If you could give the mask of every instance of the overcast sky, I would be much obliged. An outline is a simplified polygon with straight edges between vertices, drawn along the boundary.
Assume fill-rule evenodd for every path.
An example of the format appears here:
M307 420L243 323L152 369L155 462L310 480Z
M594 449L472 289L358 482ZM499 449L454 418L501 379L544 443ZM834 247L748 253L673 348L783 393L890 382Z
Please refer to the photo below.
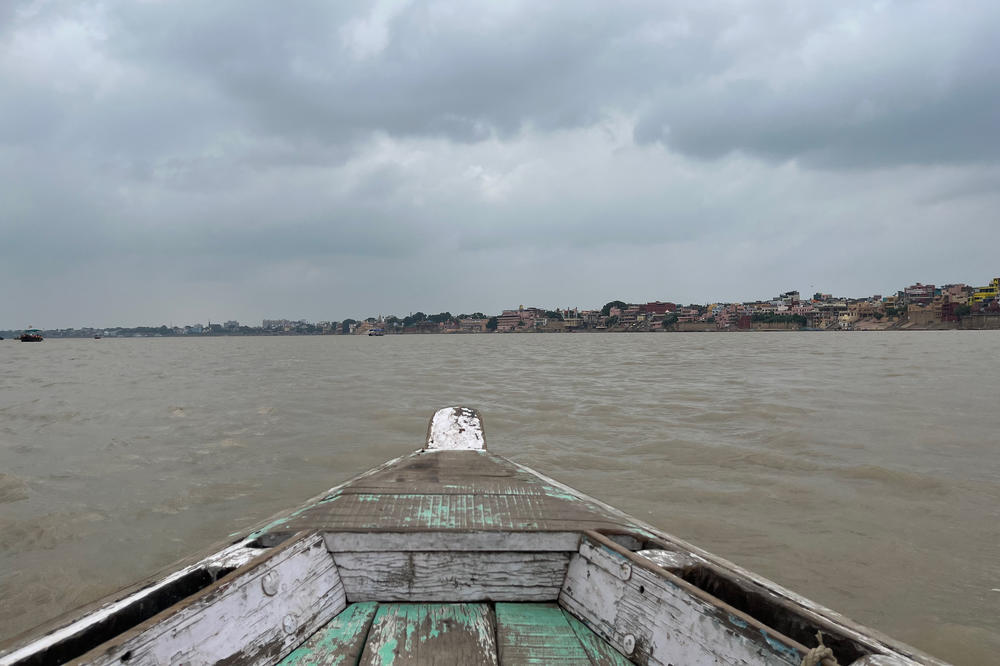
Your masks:
M280 318L323 320L417 311L488 312L523 305L597 307L610 300L699 302L766 298L791 289L859 296L892 292L916 281L983 284L1000 273L1000 7L996 0L587 2L254 2L243 0L4 2L0 3L0 328L130 325Z

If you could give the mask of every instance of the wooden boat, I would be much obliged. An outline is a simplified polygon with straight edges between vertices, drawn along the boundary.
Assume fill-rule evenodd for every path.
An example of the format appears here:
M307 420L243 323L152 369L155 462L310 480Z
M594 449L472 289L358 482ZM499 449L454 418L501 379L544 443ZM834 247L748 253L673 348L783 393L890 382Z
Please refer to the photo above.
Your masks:
M22 342L40 342L44 340L39 329L26 329L17 339Z
M236 540L0 646L0 666L72 662L94 664L535 664L670 664L895 666L944 663L875 632L754 574L646 524L535 471L487 451L481 419L476 411L456 406L438 411L432 418L424 448L388 462L326 492L293 511L274 517Z

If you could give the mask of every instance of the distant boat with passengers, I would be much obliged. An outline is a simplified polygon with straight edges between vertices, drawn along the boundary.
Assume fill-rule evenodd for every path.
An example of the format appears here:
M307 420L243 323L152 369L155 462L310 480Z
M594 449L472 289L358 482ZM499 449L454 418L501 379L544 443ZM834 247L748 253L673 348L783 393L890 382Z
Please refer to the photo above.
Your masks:
M44 339L39 329L30 328L23 331L21 335L17 338L22 342L40 342Z

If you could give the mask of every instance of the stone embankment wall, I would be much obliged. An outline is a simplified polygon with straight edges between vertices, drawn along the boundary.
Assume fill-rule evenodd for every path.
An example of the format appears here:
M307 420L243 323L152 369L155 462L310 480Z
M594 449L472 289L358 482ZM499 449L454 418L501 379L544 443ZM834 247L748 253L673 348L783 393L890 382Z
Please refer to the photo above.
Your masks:
M718 331L718 327L715 323L697 322L677 322L674 326L676 331L682 332L707 331Z
M753 331L774 331L799 330L803 327L799 324L794 322L753 322L751 326Z
M962 316L959 327L963 330L1000 330L1000 313L986 313L984 314L971 314Z

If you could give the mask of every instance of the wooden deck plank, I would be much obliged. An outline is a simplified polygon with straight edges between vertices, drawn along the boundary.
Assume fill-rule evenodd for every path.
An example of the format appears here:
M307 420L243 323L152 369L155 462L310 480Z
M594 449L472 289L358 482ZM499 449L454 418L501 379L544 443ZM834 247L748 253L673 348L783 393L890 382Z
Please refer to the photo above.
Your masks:
M563 609L566 618L594 666L631 666L631 662L571 614Z
M412 493L505 494L544 494L544 486L538 478L518 468L506 460L483 451L474 452L462 451L440 451L432 453L421 452L405 458L395 465L363 479L342 490L346 492Z
M307 530L329 532L370 531L374 532L447 530L466 531L579 531L587 529L622 529L621 515L611 513L597 502L569 492L563 487L507 460L484 451L418 452L337 488L321 499L269 524L265 530L280 532Z
M498 665L493 612L487 604L386 604L380 606L373 622L360 662L361 666L450 665L455 664L493 666Z
M364 647L369 630L377 609L377 604L372 602L351 604L325 626L318 631L304 644L292 652L280 662L280 666L353 666L357 664Z
M524 664L546 664L591 666L590 658L560 607L555 604L531 603L497 603L495 608L497 640L500 663L504 666L518 666Z
M412 551L431 552L438 551L457 552L480 551L565 552L577 552L581 537L578 532L507 532L503 531L489 532L482 531L466 532L455 531L443 532L387 532L329 532L324 535L327 547L330 552Z
M374 531L421 531L444 530L471 531L577 531L596 525L616 526L613 522L607 521L583 507L558 499L541 496L501 495L391 494L348 494L333 498L322 505L290 519L284 528L293 531L314 530L326 532L359 530Z

